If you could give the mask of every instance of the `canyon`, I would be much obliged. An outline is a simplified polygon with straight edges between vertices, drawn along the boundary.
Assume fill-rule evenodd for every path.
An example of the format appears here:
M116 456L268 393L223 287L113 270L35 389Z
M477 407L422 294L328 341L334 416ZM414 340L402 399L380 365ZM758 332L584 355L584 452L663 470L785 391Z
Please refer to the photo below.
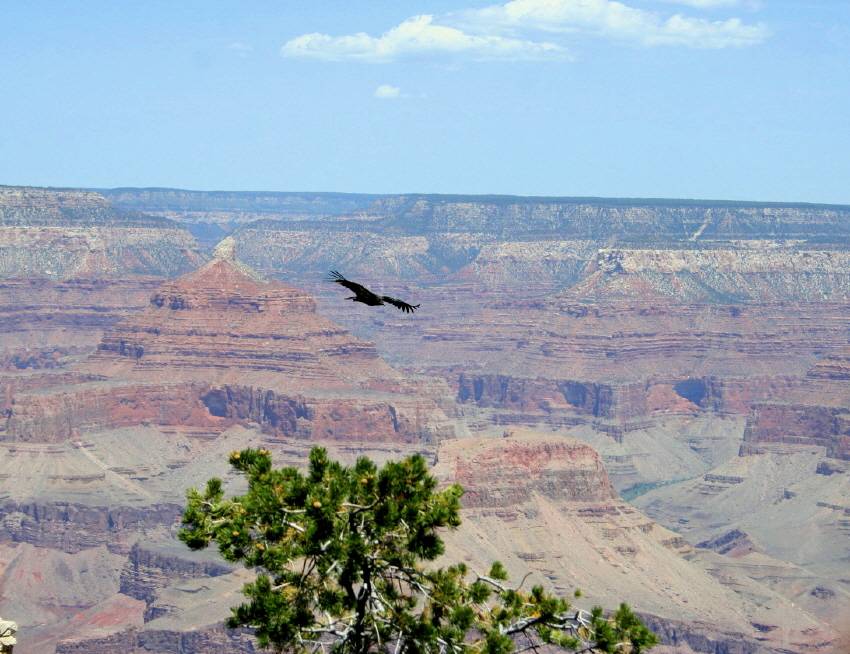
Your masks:
M586 198L201 192L160 189L75 190L0 187L0 517L0 614L18 621L21 652L145 652L256 651L248 633L225 631L220 624L250 573L225 564L212 553L191 553L174 539L186 489L216 474L238 487L226 467L227 452L254 444L269 448L278 464L302 465L311 444L321 443L344 461L365 453L379 461L421 451L442 481L457 480L466 488L463 528L447 536L450 556L480 566L497 557L520 579L525 573L564 593L581 586L590 604L629 601L663 637L665 649L683 652L831 652L850 615L850 364L850 206ZM331 267L380 292L422 303L415 315L343 302L343 290L322 280Z

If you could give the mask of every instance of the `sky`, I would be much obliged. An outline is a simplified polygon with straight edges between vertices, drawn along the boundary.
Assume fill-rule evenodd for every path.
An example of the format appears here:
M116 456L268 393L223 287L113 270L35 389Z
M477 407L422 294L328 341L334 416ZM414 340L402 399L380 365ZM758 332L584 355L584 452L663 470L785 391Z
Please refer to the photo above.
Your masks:
M563 196L656 197L850 203L850 1L838 0L358 0L194 1L3 0L0 4L0 184L85 187L158 186L211 190L333 191L375 193L484 193Z

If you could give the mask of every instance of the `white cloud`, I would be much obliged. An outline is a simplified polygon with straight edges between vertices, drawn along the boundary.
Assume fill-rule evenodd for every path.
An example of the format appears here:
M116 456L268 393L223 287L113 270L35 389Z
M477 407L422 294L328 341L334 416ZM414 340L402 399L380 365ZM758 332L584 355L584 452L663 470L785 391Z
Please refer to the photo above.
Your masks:
M466 25L489 31L520 30L537 30L549 32L582 32L604 37L636 41L645 45L679 45L700 48L718 48L748 46L762 42L769 34L767 28L762 24L749 25L736 18L714 21L677 14L666 18L657 13L633 7L614 0L511 0L506 3L464 12L461 17ZM690 0L698 2L717 2L717 0Z
M475 59L503 59L514 60L565 57L565 49L553 43L523 40L496 34L470 34L458 28L435 23L432 15L419 15L406 20L376 38L363 32L337 37L319 33L305 34L292 39L283 45L281 52L282 56L336 61L341 60L357 60L371 62L387 62L408 56L427 55L465 55Z
M281 54L286 57L338 61L388 62L410 57L455 55L478 60L519 60L568 59L567 49L562 44L539 38L539 33L547 33L549 39L563 41L567 33L578 33L653 46L681 46L710 49L751 46L760 43L769 36L769 30L761 23L749 24L736 17L718 20L687 16L677 13L670 15L631 6L617 0L510 0L503 3L446 15L436 19L431 15L418 15L407 19L376 37L363 32L339 36L317 33L303 34L288 41L281 47ZM665 2L705 9L737 5L757 8L757 0L661 0ZM528 36L537 33L538 39Z
M374 97L381 99L396 99L400 97L400 89L401 88L386 84L382 84L377 87L374 93Z

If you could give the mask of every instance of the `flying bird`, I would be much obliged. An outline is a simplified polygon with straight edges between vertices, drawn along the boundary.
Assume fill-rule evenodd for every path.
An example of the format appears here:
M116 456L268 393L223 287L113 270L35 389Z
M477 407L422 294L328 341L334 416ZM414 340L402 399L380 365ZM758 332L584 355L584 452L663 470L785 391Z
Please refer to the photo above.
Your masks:
M380 296L372 292L360 284L347 280L344 276L337 271L332 270L327 281L338 283L356 294L345 299L363 303L369 306L380 306L386 304L390 304L407 313L413 313L420 305L412 305L401 300L388 296Z

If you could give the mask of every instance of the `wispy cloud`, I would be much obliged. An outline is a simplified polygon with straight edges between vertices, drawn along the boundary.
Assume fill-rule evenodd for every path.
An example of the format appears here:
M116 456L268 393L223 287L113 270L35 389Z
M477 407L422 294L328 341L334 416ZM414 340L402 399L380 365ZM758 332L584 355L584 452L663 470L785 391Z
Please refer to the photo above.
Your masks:
M463 23L470 25L478 24L482 30L537 30L547 32L581 32L603 37L634 41L649 46L665 45L701 48L718 48L750 46L764 41L770 33L763 24L746 24L737 17L724 20L710 20L676 14L666 17L658 13L633 7L614 0L512 0L506 3L463 12ZM719 0L691 0L698 2L716 2Z
M548 42L524 40L497 34L470 34L456 27L435 23L432 15L419 15L406 20L376 38L363 32L339 37L320 33L303 34L285 43L281 50L283 56L337 61L342 60L357 60L371 62L387 62L410 56L433 55L463 55L470 58L483 60L494 59L520 60L525 59L540 59L565 56L566 52L561 46Z
M399 99L402 90L398 87L386 84L382 84L377 87L374 93L374 97L381 99Z

